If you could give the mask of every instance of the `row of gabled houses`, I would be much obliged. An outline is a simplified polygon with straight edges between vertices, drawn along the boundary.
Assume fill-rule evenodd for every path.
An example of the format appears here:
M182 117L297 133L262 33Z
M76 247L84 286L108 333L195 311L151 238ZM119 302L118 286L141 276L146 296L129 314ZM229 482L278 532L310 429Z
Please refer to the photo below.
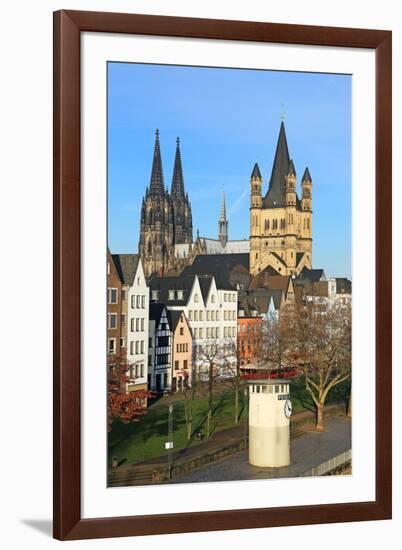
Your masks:
M200 255L180 273L168 273L162 277L154 275L146 279L139 254L112 254L108 251L108 311L107 340L109 364L113 364L114 358L124 356L127 365L128 381L125 388L128 392L146 389L158 392L177 391L190 386L195 372L201 371L211 360L228 373L237 365L244 366L258 363L261 359L264 332L271 322L276 322L285 308L295 308L312 301L328 306L340 299L347 300L351 299L351 283L346 279L327 279L323 270L304 270L299 277L277 275L266 270L253 277L249 275L248 254Z

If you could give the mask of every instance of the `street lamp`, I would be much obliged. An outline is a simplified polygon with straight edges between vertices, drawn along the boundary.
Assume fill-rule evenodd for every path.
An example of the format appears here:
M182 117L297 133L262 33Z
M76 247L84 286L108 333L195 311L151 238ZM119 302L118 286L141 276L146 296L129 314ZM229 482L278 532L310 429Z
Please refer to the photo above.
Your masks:
M167 450L168 466L168 479L171 480L172 478L173 454L173 449L174 445L173 438L173 414L174 404L169 402L168 407L168 440L165 444L165 449Z

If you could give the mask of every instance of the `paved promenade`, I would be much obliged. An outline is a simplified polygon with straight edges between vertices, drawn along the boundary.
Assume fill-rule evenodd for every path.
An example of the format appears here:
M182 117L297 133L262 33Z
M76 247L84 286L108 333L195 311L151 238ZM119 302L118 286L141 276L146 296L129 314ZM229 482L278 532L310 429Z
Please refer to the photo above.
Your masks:
M229 457L174 479L169 483L185 483L242 480L276 478L296 477L308 470L334 457L351 448L351 424L350 419L343 417L327 418L326 425L326 431L322 433L311 431L300 437L291 441L291 465L283 468L265 468L255 467L248 464L248 450L239 452Z

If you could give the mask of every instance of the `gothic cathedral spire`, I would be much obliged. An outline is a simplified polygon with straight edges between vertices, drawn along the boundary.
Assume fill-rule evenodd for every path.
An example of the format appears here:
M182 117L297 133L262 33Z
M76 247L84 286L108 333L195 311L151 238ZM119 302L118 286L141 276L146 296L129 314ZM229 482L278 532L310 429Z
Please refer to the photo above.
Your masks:
M171 195L173 199L184 200L185 198L184 186L184 182L181 158L180 145L180 140L177 136L176 145L176 150L174 166L173 174L171 191Z
M160 148L159 135L159 131L157 128L154 149L153 161L151 174L150 185L150 194L154 195L158 194L163 195L164 191L164 183L162 165Z

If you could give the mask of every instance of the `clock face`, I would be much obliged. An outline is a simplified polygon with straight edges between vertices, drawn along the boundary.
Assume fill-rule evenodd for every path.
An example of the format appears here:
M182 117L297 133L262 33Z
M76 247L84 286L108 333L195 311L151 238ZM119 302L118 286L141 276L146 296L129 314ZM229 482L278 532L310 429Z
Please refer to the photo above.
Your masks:
M284 406L284 413L286 417L287 418L289 419L291 417L292 413L292 405L290 400L286 400Z

